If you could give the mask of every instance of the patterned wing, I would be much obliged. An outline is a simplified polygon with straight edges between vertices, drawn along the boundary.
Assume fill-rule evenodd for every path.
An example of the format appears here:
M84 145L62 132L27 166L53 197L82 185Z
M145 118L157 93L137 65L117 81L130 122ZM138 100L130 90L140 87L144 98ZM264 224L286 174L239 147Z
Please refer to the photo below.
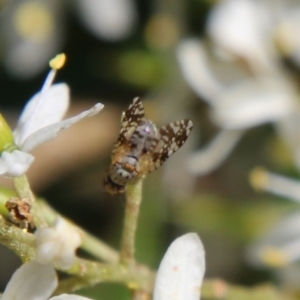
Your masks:
M138 124L142 122L145 122L145 119L144 108L140 97L135 97L137 98L134 98L133 102L126 111L123 116L122 119L121 127L119 135L117 140L112 151L112 155L113 155L118 152L119 152L119 148L128 144L128 141L130 136L134 131Z
M148 167L148 173L152 172L160 166L174 153L184 144L188 137L193 127L192 121L185 119L186 120L176 121L171 123L164 126L159 129L159 138L157 141L156 145L151 154L152 156L151 162Z

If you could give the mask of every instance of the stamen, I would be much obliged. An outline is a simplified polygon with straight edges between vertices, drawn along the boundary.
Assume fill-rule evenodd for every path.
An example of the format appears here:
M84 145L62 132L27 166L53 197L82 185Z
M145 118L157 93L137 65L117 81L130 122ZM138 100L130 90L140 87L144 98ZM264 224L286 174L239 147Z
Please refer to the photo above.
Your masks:
M47 90L49 89L53 82L56 74L56 71L60 69L64 66L66 60L66 56L64 53L56 55L53 59L52 58L49 62L49 64L52 70L49 73L47 77L41 90L41 94L42 94Z
M266 264L273 267L281 267L293 262L294 262L300 258L300 240L298 239L280 247L267 247L262 250L261 257L262 261Z
M299 203L300 201L300 185L299 181L293 180L286 177L275 174L267 171L262 168L255 168L250 174L249 179L252 186L257 190L270 192L279 196L282 196L288 199L295 201Z
M269 183L269 180L267 171L264 169L259 167L255 167L250 173L249 176L249 180L252 187L257 191L264 191L268 190L267 187Z
M293 262L297 260L299 260L300 256L300 239L295 239L297 240L294 240L289 243L288 243L281 247L281 251L285 254L288 259L289 262Z
M284 252L279 249L271 247L267 247L263 249L261 253L261 258L263 262L267 265L271 267L281 267L287 265L288 261L289 261L288 258Z
M50 60L49 64L52 69L51 70L48 74L44 83L42 87L37 101L32 113L32 115L35 115L39 110L41 105L42 105L44 97L47 92L53 83L56 73L58 69L62 68L66 60L66 55L64 54L60 54L55 56L52 60ZM34 127L35 119L33 118L27 122L27 129L30 133L32 127Z

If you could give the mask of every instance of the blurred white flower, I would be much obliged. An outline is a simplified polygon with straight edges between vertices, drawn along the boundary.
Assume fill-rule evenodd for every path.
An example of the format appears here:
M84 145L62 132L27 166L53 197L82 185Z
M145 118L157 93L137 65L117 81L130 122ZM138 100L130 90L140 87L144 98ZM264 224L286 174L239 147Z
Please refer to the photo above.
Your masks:
M283 268L289 265L300 261L300 213L298 212L290 215L277 223L267 232L260 238L249 246L247 250L247 259L252 265L259 266L266 266L276 268Z
M1 297L1 300L48 300L89 300L89 298L84 297L76 295L72 295L62 294L62 295L49 298L56 288L58 283L57 275L53 267L49 265L42 265L37 262L33 260L31 262L24 264L18 269L15 272L6 287Z
M225 88L222 84L216 77L211 68L209 62L208 54L206 50L205 46L203 42L196 39L190 38L184 40L180 42L176 50L177 58L184 76L186 80L193 90L202 98L209 103L214 103L214 97L222 92Z
M293 127L296 134L298 128L295 117L299 111L298 96L296 87L284 76L274 76L258 75L254 77L242 77L238 79L232 74L227 76L226 80L222 81L219 73L219 79L210 66L208 57L204 55L205 48L203 44L194 39L183 40L178 46L177 51L177 57L186 79L195 92L207 102L210 106L210 112L211 120L222 129L217 136L209 145L195 153L188 161L188 168L193 173L201 175L211 172L223 162L248 128L269 122L273 122L278 127L278 133L288 140L292 150L299 158L299 169L300 167L300 147L293 147L297 140L294 135L289 138L287 128ZM228 74L232 70L227 68Z
M283 56L288 57L292 61L297 64L298 68L300 65L300 37L299 33L300 23L300 5L298 1L284 1L282 0L277 3L272 3L275 5L272 5L276 14L274 19L275 23L275 29L273 33L273 39L274 39L278 49Z
M254 71L275 72L278 67L278 55L287 56L300 66L300 38L299 34L300 18L300 7L299 2L286 0L257 1L249 0L224 0L218 2L209 17L207 27L207 32L217 48L218 53L224 54L224 57L229 56L233 59L245 59Z
M97 37L111 41L117 41L126 38L132 31L137 22L137 12L134 4L132 0L77 0L78 9L79 15L84 23Z
M67 85L63 83L59 84L52 84L55 76L56 70L52 69L48 75L42 89L29 100L20 117L16 128L14 132L14 141L18 149L11 151L3 151L0 158L0 174L7 176L19 176L25 173L35 158L29 152L38 146L53 139L59 134L75 123L85 118L97 114L103 107L102 103L98 103L88 110L81 113L74 117L61 121L69 106L69 89Z
M222 52L223 56L228 55L233 59L236 59L240 57L248 61L250 66L255 68L273 70L269 46L271 27L271 13L262 1L244 0L225 0L219 2L212 11L209 17L207 27L207 32L216 45L218 53Z
M45 228L41 228L37 229L35 233L36 255L36 259L39 263L44 264L51 264L62 269L67 269L71 267L74 261L75 257L75 253L76 249L81 245L82 239L80 234L78 230L70 224L61 218L57 218L51 227Z
M287 287L298 288L300 278L299 274L300 248L300 211L290 213L278 220L275 224L271 224L263 234L255 240L247 247L246 258L249 264L258 268L271 268L273 273L281 284ZM275 195L279 196L283 199L292 200L300 205L300 185L299 181L280 175L269 172L261 168L255 168L250 175L250 181L253 187L257 190L269 192Z
M219 94L215 99L211 112L211 118L216 124L225 129L245 129L263 124L269 122L275 122L294 113L294 112L298 106L297 101L298 99L297 92L290 83L282 78L257 76L256 77L243 80L230 87L227 88L226 92Z
M22 78L30 78L41 72L45 68L45 64L62 48L64 41L66 28L65 24L66 8L71 6L67 6L67 1L59 0L12 0L3 3L1 12L0 23L0 33L2 42L3 54L3 62L8 71L14 76ZM99 38L111 41L119 41L129 36L133 30L137 22L137 10L133 0L77 0L77 2L73 1L72 5L76 6L78 14L88 29Z
M247 258L250 263L257 266L265 266L281 268L300 260L300 212L294 212L278 222L278 223L272 226L272 228L256 241L251 244L247 252ZM258 190L263 190L296 202L300 204L300 184L298 181L279 175L267 171L261 168L255 168L250 175L250 181L253 187Z
M57 0L26 0L22 1L12 0L4 3L1 14L1 35L3 50L3 61L5 66L12 75L24 78L29 78L34 76L43 70L46 64L59 50L62 46L62 39L64 35L62 13L63 1Z
M292 157L293 155L293 160L299 171L300 169L300 111L297 109L295 109L294 112L279 120L275 125L278 133L282 139L291 151Z
M300 55L300 41L298 46L298 38L293 45L294 35L300 36L299 28L296 16L300 15L300 4L287 1L277 1L223 0L216 3L208 19L207 32L213 43L208 43L191 38L182 40L177 47L177 57L181 68L187 82L194 91L209 104L211 121L222 129L217 136L209 145L195 153L188 162L189 171L195 174L202 175L212 171L224 161L243 134L249 128L270 122L274 124L277 131L290 148L295 160L296 165L300 170L300 150L299 139L300 125L299 118L300 112L298 87L294 83L293 74L289 74L280 60L284 54L293 59Z
M221 130L213 140L205 147L197 151L190 156L187 161L187 167L189 171L193 174L198 175L205 175L211 172L219 166L228 156L239 141L243 135L244 131L242 130Z
M154 291L153 300L199 300L200 296L202 283L205 270L205 252L201 241L196 233L188 233L176 239L169 247L160 264L157 274Z

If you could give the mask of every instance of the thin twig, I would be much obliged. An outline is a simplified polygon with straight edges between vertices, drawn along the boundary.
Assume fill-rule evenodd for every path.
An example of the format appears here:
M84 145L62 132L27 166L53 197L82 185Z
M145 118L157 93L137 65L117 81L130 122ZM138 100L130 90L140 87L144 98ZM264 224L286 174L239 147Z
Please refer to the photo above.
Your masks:
M27 262L31 260L35 257L34 238L32 234L26 232L18 228L11 224L6 223L0 215L0 243L11 249L14 253L20 257L23 262Z
M129 266L133 264L135 260L134 256L135 252L135 240L140 206L142 199L142 183L143 179L139 179L138 181L133 184L127 186L126 195L126 199L125 216L122 237L121 243L120 258L120 263L126 266Z

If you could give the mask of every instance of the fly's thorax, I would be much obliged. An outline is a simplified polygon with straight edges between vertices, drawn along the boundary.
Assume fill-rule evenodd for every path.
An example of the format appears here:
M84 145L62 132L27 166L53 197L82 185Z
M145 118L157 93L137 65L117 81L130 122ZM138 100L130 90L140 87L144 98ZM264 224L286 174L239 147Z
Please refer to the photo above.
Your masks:
M130 142L133 146L132 151L132 155L136 157L139 157L142 153L142 151L149 151L152 145L152 142L157 136L158 135L156 126L150 121L148 120L145 122L137 126L130 139Z
M124 156L122 159L111 165L109 172L112 180L113 181L117 184L121 185L125 185L132 181L138 174L138 161L136 157L132 156Z

